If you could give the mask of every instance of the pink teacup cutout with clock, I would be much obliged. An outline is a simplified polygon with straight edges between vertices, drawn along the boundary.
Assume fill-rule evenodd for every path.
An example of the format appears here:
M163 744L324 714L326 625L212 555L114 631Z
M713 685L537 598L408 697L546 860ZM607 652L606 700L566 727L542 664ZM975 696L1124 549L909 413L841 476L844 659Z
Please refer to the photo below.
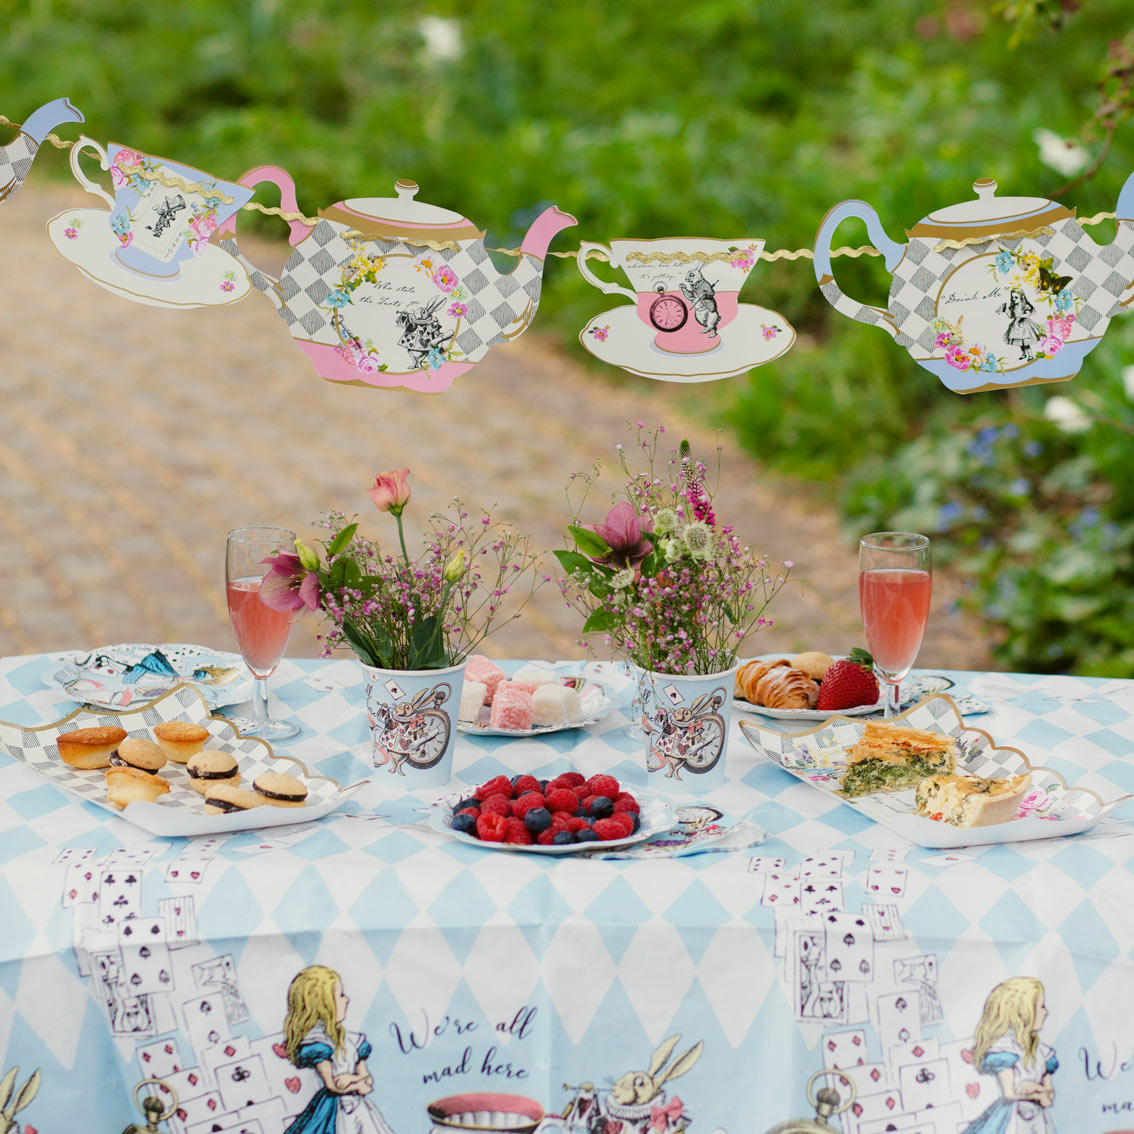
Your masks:
M581 242L577 257L578 268L585 279L605 293L624 295L635 302L639 319L655 333L653 341L658 350L678 354L701 354L720 346L720 331L737 317L738 294L764 246L763 239L719 240L699 238L665 238L652 240L613 239L609 246L593 242ZM587 265L587 254L593 250L605 255L611 265L624 271L635 290L598 278Z

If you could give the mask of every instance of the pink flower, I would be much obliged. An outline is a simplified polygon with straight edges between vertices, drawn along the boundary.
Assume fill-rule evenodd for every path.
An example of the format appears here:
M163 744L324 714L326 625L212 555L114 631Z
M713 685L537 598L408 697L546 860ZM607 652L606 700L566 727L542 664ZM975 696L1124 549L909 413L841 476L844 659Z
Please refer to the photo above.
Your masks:
M356 367L359 372L369 374L378 372L379 368L379 363L377 357L365 353L360 355L356 363Z
M651 524L649 517L639 516L628 502L622 501L612 508L603 522L593 526L592 530L606 542L612 552L601 561L624 567L636 567L646 559L651 550L651 545L644 537L643 533L650 530Z
M341 354L344 360L349 365L356 365L359 355L358 350L352 345L344 345L336 347L336 351Z
M1062 339L1055 335L1049 335L1041 344L1040 348L1043 353L1052 356L1062 349L1064 343Z
M233 281L229 280L225 280L220 285L220 290L227 292L231 292L235 290L235 285Z
M295 611L304 607L315 611L319 604L318 578L315 572L306 570L297 555L283 553L262 561L271 565L268 573L263 577L259 590L260 600L271 609L278 611Z
M1047 320L1049 331L1049 336L1057 337L1065 342L1069 338L1075 318L1073 315L1051 317Z
M1025 816L1043 808L1049 803L1049 796L1042 788L1033 787L1024 797L1019 804L1017 814L1019 816Z
M432 277L434 284L444 292L451 292L459 283L458 278L451 268L445 265L435 269Z
M947 348L952 343L952 337L950 332L939 332L934 343L936 348Z
M765 340L770 340L775 338L779 331L778 327L761 324L762 328L762 333Z
M125 247L129 246L132 242L133 238L133 232L129 232L124 234L119 235L119 239L122 246Z
M405 468L379 474L376 478L374 486L366 491L379 511L391 511L395 516L399 516L412 495L408 482L409 468Z
M596 341L605 342L609 333L609 326L593 327L591 332Z
M110 170L112 184L115 189L122 188L128 184L128 178L117 165L111 165Z
M142 164L142 155L136 151L125 149L121 149L116 155L114 161L114 165L121 167L132 167Z
M460 302L453 302L447 310L447 314L451 317L458 318L465 316L467 313L467 305Z
M75 227L69 227L65 229L65 237L71 240L77 239L78 231Z
M947 348L945 358L948 364L959 370L969 370L971 363L968 354L962 346L955 345L951 345Z
M215 216L211 213L206 213L193 217L189 222L189 227L203 240L207 240L218 227Z

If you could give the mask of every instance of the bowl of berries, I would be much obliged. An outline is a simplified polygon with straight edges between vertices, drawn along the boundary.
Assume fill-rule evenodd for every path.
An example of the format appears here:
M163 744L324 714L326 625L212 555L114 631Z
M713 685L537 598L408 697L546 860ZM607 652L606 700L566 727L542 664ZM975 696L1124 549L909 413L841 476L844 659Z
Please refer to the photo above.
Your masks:
M601 773L588 778L573 770L545 780L531 775L498 776L467 792L447 795L432 804L429 823L432 828L468 843L491 849L550 855L560 855L613 848L640 842L671 829L679 821L667 800L641 789L629 792L615 777Z

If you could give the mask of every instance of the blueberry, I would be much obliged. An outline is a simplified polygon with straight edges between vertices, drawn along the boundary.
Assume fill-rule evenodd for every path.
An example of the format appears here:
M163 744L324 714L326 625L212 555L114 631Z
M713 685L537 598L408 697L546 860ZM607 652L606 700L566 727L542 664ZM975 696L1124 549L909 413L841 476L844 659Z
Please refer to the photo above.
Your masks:
M528 810L524 817L525 826L534 834L538 834L551 826L551 814L546 808L539 807Z
M633 822L632 833L636 833L640 827L640 817L638 813L634 812L629 812Z
M480 806L480 801L474 797L461 800L454 808L454 814L471 808L476 808Z
M476 820L470 813L464 812L454 816L451 822L451 828L456 831L468 834L475 834L476 830Z
M569 831L565 830L561 830L555 834L552 841L554 845L564 845L574 843L576 840L575 836Z
M510 781L514 788L515 784L516 785L523 774L517 774L512 777Z
M590 809L590 814L596 818L608 818L613 812L613 802L607 796L596 796L592 801Z
M540 787L542 792L546 793L547 787L550 781L542 777L539 781Z
M521 798L525 795L534 793L536 789L528 788L518 794L517 798Z
M583 842L598 841L598 836L592 828L588 827L581 830L576 833L575 838L575 842Z

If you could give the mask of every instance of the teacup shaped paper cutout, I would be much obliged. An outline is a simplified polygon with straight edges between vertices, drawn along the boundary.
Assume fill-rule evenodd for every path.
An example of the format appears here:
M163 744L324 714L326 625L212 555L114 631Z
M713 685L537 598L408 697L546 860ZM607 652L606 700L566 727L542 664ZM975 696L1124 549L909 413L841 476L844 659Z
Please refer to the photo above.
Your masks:
M608 246L592 242L582 242L577 256L578 267L584 278L607 294L621 294L633 300L642 323L654 332L654 345L664 352L683 355L707 353L721 344L721 333L737 316L739 292L765 244L763 240L745 239L732 241L697 238L668 238L653 240L617 239ZM633 290L597 277L587 265L587 254L593 250L605 255L613 267L622 268L633 286Z
M70 163L73 175L86 191L104 200L110 208L108 223L118 242L114 255L119 263L140 275L163 279L177 278L182 261L205 253L212 233L251 198L253 190L217 179L207 172L112 143L105 148L83 135L71 150ZM99 155L101 168L110 172L115 193L113 197L85 176L79 165L79 156L88 148Z

